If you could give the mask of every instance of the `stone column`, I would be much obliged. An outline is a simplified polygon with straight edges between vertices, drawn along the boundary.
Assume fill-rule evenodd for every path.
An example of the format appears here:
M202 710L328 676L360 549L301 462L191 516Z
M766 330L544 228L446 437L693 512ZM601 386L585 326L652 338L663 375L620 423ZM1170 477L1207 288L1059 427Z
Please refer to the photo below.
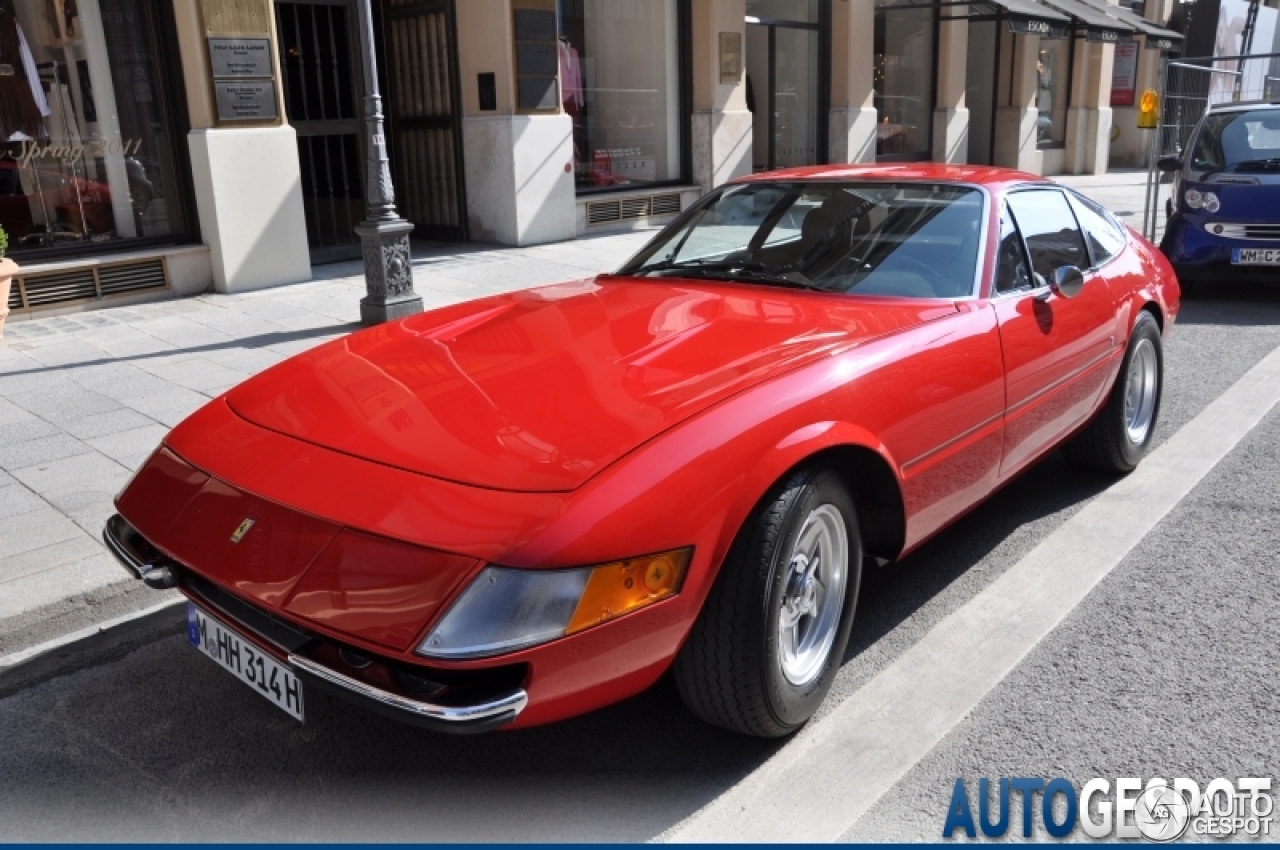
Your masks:
M933 160L937 162L964 163L968 161L968 135L969 113L966 103L968 20L941 20L939 27L937 59L937 95L933 118ZM944 7L945 15L960 17L968 14L968 6Z
M469 232L475 241L522 246L570 239L576 236L572 119L561 110L540 114L520 114L516 107L513 10L510 0L461 0L456 4L459 68L463 115L462 126L464 168ZM493 73L496 97L494 110L481 110L478 75Z
M829 158L831 163L869 163L875 161L877 112L874 105L874 0L836 0L832 5L832 52L831 107L829 117Z
M1038 112L1035 101L1037 81L1037 60L1039 37L1034 35L1005 35L1001 40L998 81L999 103L996 110L995 134L993 156L994 164L1034 173L1041 173L1041 157L1037 147L1036 127Z
M691 0L692 92L691 137L691 169L694 181L705 192L731 179L751 173L752 115L746 108L745 79L742 74L733 82L720 82L720 33L737 33L741 41L745 69L745 0ZM756 110L764 121L763 106L768 101L763 88L756 88Z
M188 138L196 203L202 239L210 249L215 289L221 292L234 292L308 280L311 276L296 135L285 119L271 0L173 0L177 33L191 128ZM237 36L269 39L276 82L278 119L232 123L219 122L213 96L213 83L207 43L208 36Z
M1065 158L1065 171L1070 174L1106 174L1108 163L1112 121L1110 98L1114 45L1078 41L1073 71L1071 103L1068 109Z

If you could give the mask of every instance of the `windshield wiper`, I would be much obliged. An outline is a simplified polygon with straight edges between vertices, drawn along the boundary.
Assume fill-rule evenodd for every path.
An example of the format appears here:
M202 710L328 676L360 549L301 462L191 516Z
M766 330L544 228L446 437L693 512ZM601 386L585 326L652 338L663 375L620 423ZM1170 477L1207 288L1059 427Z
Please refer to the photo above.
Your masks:
M830 292L830 290L809 280L798 272L776 273L770 271L761 263L743 260L715 261L694 259L681 262L666 261L639 269L638 273L673 271L695 276L727 277L733 280L741 280L788 287Z

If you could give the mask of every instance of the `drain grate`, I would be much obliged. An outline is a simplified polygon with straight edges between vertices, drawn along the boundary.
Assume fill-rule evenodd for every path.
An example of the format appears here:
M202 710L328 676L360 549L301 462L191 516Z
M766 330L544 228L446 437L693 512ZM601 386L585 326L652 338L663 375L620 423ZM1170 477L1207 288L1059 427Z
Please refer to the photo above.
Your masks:
M586 203L586 218L588 226L621 221L641 219L648 217L674 214L681 211L681 194L677 192L614 200L595 201Z
M141 261L89 267L64 271L16 276L9 300L9 309L27 309L99 299L108 296L164 289L168 288L167 269L162 257Z

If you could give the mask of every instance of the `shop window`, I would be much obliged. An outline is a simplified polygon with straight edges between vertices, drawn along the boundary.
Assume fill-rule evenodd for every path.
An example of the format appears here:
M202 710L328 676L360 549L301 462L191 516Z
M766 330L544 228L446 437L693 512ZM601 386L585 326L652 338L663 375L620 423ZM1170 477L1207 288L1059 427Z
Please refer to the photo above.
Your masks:
M43 249L83 248L149 237L170 237L182 233L183 225L173 158L173 131L166 106L165 79L156 50L158 23L152 3L135 0L0 0L0 223L9 235L11 252L18 255Z
M575 181L578 191L635 188L678 181L683 179L681 81L678 0L564 0L560 5L560 74L562 107L572 119Z
M879 123L877 127L877 157L883 159L928 159L931 153L931 130L934 92L936 7L905 5L904 0L889 0L876 7L874 43L874 91Z
M1042 148L1061 146L1065 141L1067 110L1070 93L1071 61L1074 44L1073 38L1048 40L1041 38L1039 44L1037 63L1037 81L1036 104L1039 114L1037 120L1037 145Z

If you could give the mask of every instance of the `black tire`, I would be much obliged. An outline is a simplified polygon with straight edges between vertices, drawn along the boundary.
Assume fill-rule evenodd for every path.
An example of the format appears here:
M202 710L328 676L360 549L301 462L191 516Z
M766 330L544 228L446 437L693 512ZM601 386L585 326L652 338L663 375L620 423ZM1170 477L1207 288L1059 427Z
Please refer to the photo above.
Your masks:
M748 735L773 738L788 735L809 720L824 699L839 668L848 642L861 576L862 548L854 501L837 474L820 467L807 467L791 474L768 494L740 531L716 579L693 630L674 663L673 676L685 705L697 716L712 724ZM803 686L794 686L782 672L776 627L789 578L792 551L806 522L816 509L834 505L843 521L848 553L842 606L832 643L815 678Z
M1065 445L1063 451L1068 462L1077 467L1115 474L1126 474L1135 469L1150 445L1158 419L1163 387L1163 362L1162 343L1159 326L1151 313L1144 310L1140 313L1130 336L1124 359L1106 403L1088 426ZM1154 351L1156 375L1154 405L1149 424L1141 439L1135 441L1129 434L1126 418L1126 395L1130 370L1136 351L1142 345L1150 345Z

